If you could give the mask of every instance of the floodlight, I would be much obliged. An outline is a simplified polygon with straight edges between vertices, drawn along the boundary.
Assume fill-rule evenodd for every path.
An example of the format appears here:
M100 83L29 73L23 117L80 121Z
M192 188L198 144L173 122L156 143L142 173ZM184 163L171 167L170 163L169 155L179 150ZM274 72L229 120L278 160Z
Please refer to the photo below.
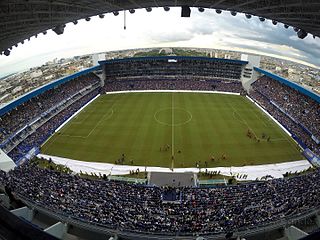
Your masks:
M236 11L232 11L230 12L232 16L236 16L237 14L237 12Z
M9 56L10 55L10 51L11 50L8 49L4 50L4 54L5 56Z
M297 32L297 34L300 39L305 39L303 38L307 37L308 33L305 31L301 29Z
M52 29L57 35L60 35L64 33L64 31L65 25L60 25L56 26L56 27Z

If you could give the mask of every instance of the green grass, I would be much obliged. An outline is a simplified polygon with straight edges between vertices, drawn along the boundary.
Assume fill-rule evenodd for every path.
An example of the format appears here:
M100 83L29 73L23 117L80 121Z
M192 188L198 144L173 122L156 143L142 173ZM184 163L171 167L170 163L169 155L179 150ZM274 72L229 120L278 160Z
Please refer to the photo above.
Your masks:
M208 167L223 166L235 166L252 165L299 160L303 159L294 141L270 119L252 103L244 97L240 96L218 94L186 93L131 93L127 94L102 95L82 111L49 140L42 148L42 153L79 160L88 161L113 163L125 153L125 160L123 164L130 165L141 165L169 167L195 167L195 162L200 161L200 166L205 168L205 161ZM246 136L249 127L261 139L262 132L271 137L271 141L261 140L260 143ZM160 151L160 146L170 145L169 151ZM227 156L226 160L221 159L223 154ZM211 161L211 156L215 157L215 161Z

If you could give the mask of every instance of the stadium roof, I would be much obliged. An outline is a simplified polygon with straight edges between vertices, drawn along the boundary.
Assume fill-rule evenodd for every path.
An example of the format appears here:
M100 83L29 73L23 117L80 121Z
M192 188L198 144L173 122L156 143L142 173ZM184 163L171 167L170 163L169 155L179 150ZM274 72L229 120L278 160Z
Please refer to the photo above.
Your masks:
M113 0L79 0L75 1L55 0L6 0L0 2L0 14L1 18L0 27L0 53L25 40L40 33L45 33L46 30L55 28L56 32L63 32L63 24L96 15L113 12L117 13L118 11L142 8L160 7L183 6L209 8L232 11L245 13L262 17L261 22L265 19L272 19L275 25L277 21L294 27L297 32L300 28L303 34L307 32L315 36L320 36L320 0L244 0L175 0L123 0L119 1Z
M212 61L216 61L232 63L242 65L248 64L248 61L236 60L230 59L216 58L204 57L184 56L151 56L149 57L132 57L128 58L116 59L105 60L99 61L99 64L102 65L106 64L124 62L137 61L141 61L160 60L193 60Z

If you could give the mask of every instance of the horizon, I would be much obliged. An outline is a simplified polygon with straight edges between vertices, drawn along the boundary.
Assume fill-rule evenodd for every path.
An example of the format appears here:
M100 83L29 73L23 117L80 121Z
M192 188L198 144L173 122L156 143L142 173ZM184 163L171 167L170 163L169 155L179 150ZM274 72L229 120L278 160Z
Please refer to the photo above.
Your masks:
M60 60L61 59L68 59L76 57L80 57L85 56L97 54L105 54L113 52L127 51L131 51L141 49L150 49L167 48L174 48L195 49L202 49L200 50L206 49L222 51L226 51L238 53L243 54L257 55L263 57L267 57L275 59L292 63L296 64L315 69L320 69L320 66L313 66L307 63L303 63L289 59L282 58L279 56L272 56L268 54L265 55L247 52L241 51L223 49L209 48L186 47L173 47L167 46L169 47L157 47L143 48L139 48L123 49L107 51L97 52L88 53L80 55L76 55L64 58L65 57L59 58L56 59ZM43 63L39 65L35 65L29 68L24 69L9 73L5 75L1 75L1 72L0 75L0 80L5 79L11 76L16 74L20 74L29 71L33 68L37 68L42 66L49 62L54 60L56 58L52 58Z

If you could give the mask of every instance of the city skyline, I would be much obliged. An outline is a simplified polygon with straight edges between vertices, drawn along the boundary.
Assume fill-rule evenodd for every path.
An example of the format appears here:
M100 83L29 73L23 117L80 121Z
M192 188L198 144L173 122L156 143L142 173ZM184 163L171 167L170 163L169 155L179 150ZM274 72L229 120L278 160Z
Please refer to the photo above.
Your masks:
M64 35L58 36L50 30L46 35L39 34L37 38L33 37L23 45L19 44L18 48L14 48L10 56L0 56L0 77L40 65L55 58L62 58L93 53L127 49L161 47L188 47L220 49L244 52L274 57L295 62L317 68L320 66L320 39L313 39L310 35L304 40L299 39L293 29L284 29L283 24L273 25L270 21L260 22L258 18L246 19L243 14L239 14L235 17L231 16L229 12L225 12L220 15L216 14L214 10L208 8L203 14L193 7L190 18L180 18L180 8L172 8L168 13L159 8L148 13L143 9L137 10L135 14L127 14L127 29L123 31L123 13L116 17L108 13L103 20L94 16L89 23L84 20L79 21L78 25L67 24Z

